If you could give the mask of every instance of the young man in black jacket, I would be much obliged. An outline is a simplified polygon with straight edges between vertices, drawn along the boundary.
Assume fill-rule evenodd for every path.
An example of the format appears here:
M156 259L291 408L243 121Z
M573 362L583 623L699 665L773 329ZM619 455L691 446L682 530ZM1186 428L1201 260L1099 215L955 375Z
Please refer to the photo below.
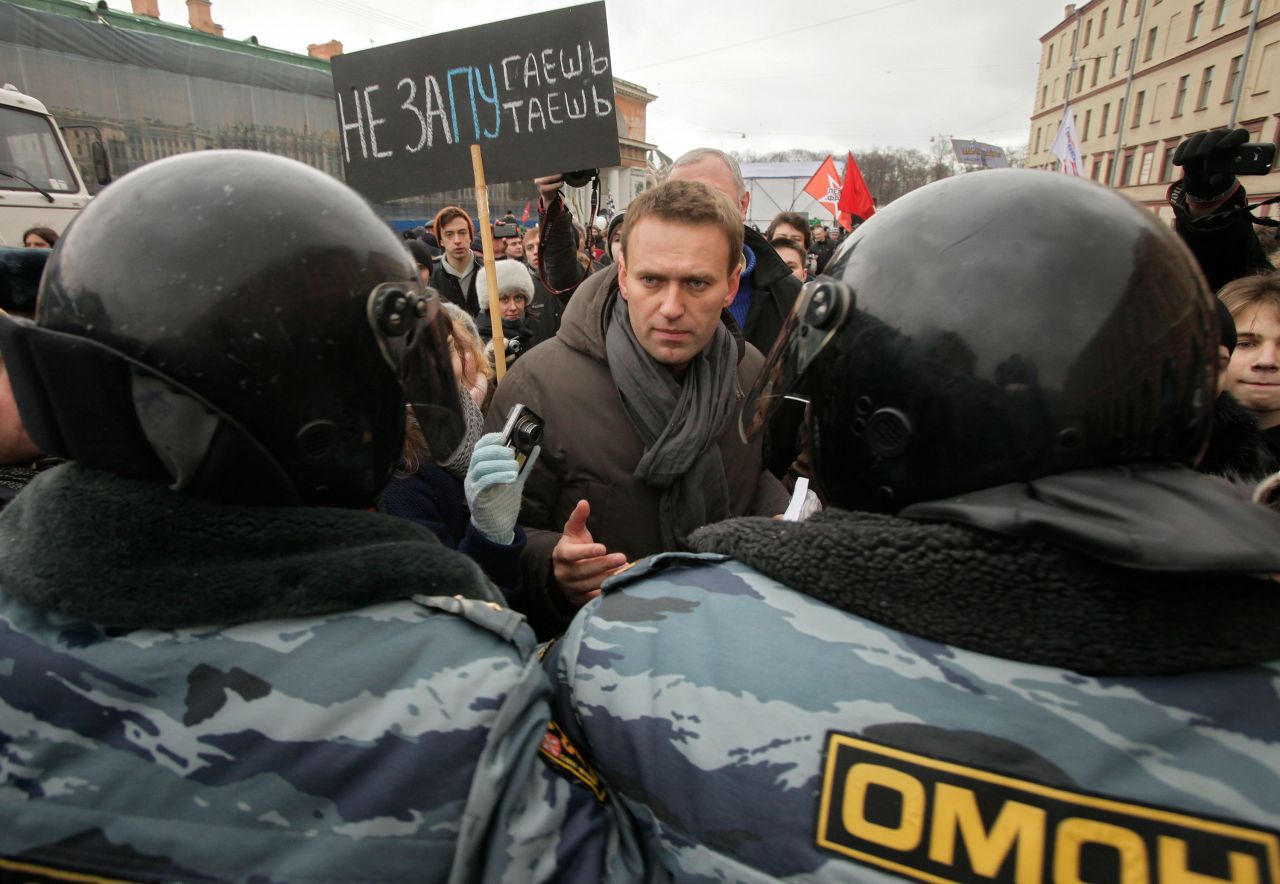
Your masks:
M471 219L464 209L456 206L448 206L438 212L433 222L433 231L444 252L430 278L430 283L447 301L460 305L474 317L479 311L479 303L476 293L477 276L483 272L483 262L472 251L471 244L475 234Z

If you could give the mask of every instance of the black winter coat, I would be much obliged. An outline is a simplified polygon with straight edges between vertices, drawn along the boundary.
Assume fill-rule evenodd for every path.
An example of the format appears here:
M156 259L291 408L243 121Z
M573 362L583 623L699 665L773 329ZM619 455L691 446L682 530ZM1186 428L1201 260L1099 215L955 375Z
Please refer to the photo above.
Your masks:
M1175 211L1175 230L1191 250L1209 283L1211 290L1216 292L1235 279L1273 269L1262 249L1247 209L1247 195L1242 186L1212 215L1193 219L1186 205L1182 182L1177 182L1169 188L1168 199Z
M475 270L468 279L467 291L463 292L458 278L444 270L444 262L448 259L443 257L435 266L430 277L430 285L439 292L446 301L460 306L473 316L479 313L479 305L476 289L479 274L483 273L483 260L473 256Z

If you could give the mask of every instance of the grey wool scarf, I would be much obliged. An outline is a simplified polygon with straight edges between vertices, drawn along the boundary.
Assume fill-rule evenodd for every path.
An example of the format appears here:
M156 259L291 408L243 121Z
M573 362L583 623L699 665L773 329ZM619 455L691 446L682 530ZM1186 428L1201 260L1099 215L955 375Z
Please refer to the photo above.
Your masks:
M643 350L630 323L626 301L616 295L605 343L610 371L627 415L646 448L632 475L638 480L661 491L659 512L664 551L687 550L687 537L694 529L729 517L729 490L723 462L717 441L733 417L735 404L737 345L730 331L720 323L709 345L691 361L681 382Z

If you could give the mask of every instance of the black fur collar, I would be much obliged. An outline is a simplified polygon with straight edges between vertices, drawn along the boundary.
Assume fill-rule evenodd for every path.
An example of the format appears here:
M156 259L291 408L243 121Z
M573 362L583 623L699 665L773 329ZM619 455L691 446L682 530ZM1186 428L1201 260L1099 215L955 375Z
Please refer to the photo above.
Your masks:
M81 617L103 626L127 628L173 628L335 612L413 595L458 595L502 604L502 597L470 559L445 547L429 531L406 520L371 512L315 507L234 507L205 502L152 483L124 479L69 463L39 475L0 515L0 591L37 607Z
M1280 587L1266 577L1140 571L1107 564L1042 541L1012 537L965 525L922 522L884 515L829 510L799 524L755 517L731 520L696 531L690 540L696 551L728 554L790 587L839 608L910 635L1003 658L1097 674L1140 674L1198 670L1280 659ZM1254 505L1259 517L1272 516Z

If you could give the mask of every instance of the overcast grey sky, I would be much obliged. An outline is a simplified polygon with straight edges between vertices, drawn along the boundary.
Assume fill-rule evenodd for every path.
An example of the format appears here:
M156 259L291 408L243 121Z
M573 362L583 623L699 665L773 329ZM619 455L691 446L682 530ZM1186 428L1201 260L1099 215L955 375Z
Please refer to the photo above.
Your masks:
M797 147L842 153L879 145L927 148L931 135L943 134L1017 147L1027 141L1041 37L1062 19L1065 5L1059 0L854 0L814 3L769 0L606 0L615 73L659 96L648 108L648 140L673 157L696 145L761 151ZM233 40L255 35L264 46L305 53L307 44L339 39L351 51L576 4L559 0L401 0L213 0L213 17ZM164 20L186 24L185 0L159 0ZM108 0L112 8L129 11L129 0Z

